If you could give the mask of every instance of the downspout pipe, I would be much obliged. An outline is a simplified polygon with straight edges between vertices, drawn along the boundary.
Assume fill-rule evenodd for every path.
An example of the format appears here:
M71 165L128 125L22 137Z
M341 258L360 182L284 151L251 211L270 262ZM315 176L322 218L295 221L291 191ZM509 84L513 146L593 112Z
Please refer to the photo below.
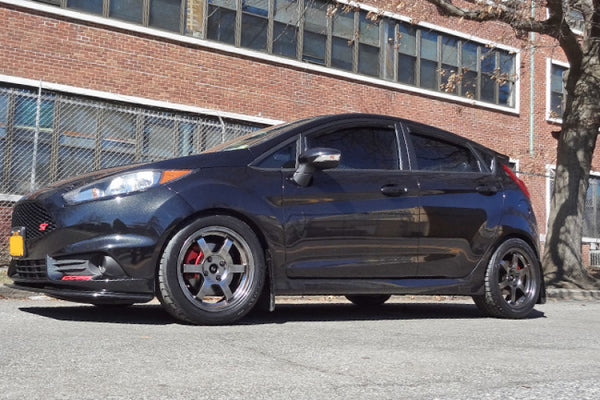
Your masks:
M535 32L530 32L530 86L530 103L529 126L529 152L530 156L534 156L534 109L535 79L534 74L535 76ZM531 0L531 16L533 20L535 17L535 2Z

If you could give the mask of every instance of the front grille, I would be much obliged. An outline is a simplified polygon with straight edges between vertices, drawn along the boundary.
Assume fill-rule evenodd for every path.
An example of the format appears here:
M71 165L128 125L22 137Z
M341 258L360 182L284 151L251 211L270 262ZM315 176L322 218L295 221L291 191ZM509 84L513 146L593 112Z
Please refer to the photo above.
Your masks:
M56 229L56 224L50 214L42 205L35 201L24 201L26 202L19 203L14 207L12 219L12 227L26 227L26 239L36 239Z
M15 268L16 274L12 276L14 280L26 280L30 281L35 280L47 280L46 265L44 260L20 260L15 262Z

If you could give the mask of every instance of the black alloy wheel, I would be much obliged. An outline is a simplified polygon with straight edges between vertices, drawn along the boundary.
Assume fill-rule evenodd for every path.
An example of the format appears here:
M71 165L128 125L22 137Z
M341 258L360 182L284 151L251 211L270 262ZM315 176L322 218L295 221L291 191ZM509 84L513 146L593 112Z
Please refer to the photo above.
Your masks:
M257 302L265 280L265 266L263 250L256 236L249 226L240 220L227 216L213 216L199 219L184 228L171 239L165 249L159 267L158 278L161 302L167 311L178 319L195 324L225 324L237 321L249 312Z
M530 314L538 300L541 286L541 268L537 257L529 245L521 239L512 238L502 243L493 254L488 265L485 278L485 291L483 295L473 296L473 300L480 310L490 316L502 318L525 318Z

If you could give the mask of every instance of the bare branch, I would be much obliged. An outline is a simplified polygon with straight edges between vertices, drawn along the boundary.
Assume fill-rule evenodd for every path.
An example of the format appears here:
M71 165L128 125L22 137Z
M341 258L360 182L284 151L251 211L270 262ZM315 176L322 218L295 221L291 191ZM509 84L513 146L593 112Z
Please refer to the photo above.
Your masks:
M451 0L424 0L438 7L439 12L445 15L456 17L478 22L495 21L501 21L520 31L534 32L543 34L558 38L560 31L557 27L557 21L553 20L552 17L544 21L539 21L529 17L524 11L527 4L517 1L499 2L493 1L477 1L471 2L474 8L468 8L455 6ZM560 2L561 0L551 0Z

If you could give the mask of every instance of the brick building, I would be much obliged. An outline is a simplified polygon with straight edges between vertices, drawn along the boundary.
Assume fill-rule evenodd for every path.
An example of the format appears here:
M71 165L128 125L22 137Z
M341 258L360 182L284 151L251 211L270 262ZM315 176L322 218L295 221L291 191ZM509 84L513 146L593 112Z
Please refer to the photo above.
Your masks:
M543 242L557 145L550 132L559 129L563 95L562 74L568 67L562 53L551 40L535 36L536 48L516 39L512 30L499 23L480 24L441 17L425 3L408 16L389 2L352 3L315 0L0 0L0 149L2 224L7 225L10 205L24 193L67 176L117 164L163 158L200 151L209 145L263 126L314 115L348 112L367 112L387 114L431 124L475 140L509 155L532 193ZM600 237L599 199L600 158L595 158L588 200L585 227L585 258L595 265L596 243ZM577 13L573 13L573 29L577 29Z

